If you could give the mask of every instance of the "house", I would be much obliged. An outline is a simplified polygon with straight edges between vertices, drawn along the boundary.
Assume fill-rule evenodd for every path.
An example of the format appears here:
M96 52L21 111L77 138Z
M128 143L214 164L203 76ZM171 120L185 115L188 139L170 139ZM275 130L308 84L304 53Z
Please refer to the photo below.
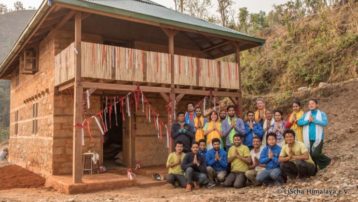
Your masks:
M240 52L264 44L263 40L180 13L157 4L149 0L53 0L43 2L0 65L0 78L11 80L9 160L14 163L46 176L53 175L72 174L74 183L81 182L82 174L82 154L90 150L99 153L101 163L106 161L105 151L111 142L116 142L122 152L122 165L128 167L134 167L138 161L144 166L164 165L168 152L166 135L158 138L158 126L148 121L148 111L152 110L169 129L174 120L174 113L180 110L189 102L198 102L205 96L229 97L240 107L241 98L240 59ZM139 100L134 103L126 97L137 92L147 99L143 110ZM96 120L110 121L108 132L103 136ZM216 60L231 54L236 54L236 63ZM114 113L108 113L108 105L117 107L117 124L113 124ZM108 114L106 120L101 116L104 112ZM85 120L93 120L87 125L83 124ZM91 126L89 135L86 126ZM81 135L85 126L85 137Z

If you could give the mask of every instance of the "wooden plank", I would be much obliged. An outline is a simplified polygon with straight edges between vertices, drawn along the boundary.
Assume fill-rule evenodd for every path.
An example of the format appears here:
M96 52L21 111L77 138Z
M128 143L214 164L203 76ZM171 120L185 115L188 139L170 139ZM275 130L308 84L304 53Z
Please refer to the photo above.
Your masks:
M243 110L242 107L242 103L243 105L242 98L242 88L241 84L242 86L240 63L240 45L239 43L235 43L236 51L235 55L236 57L237 68L239 81L238 80L239 86L239 95L237 99L238 99L238 113L241 117L242 115Z
M176 103L179 103L185 95L186 94L178 94L180 95L176 96Z
M76 59L75 70L74 93L74 112L73 125L80 124L82 123L82 112L83 92L83 88L81 85L81 46L82 26L81 13L77 13L75 17L75 39ZM72 167L73 167L72 171L73 183L81 183L82 179L82 154L81 133L81 129L77 127L74 127L73 132L73 163Z
M169 96L166 94L162 92L160 92L161 97L166 101L167 104L169 101Z
M187 89L181 89L175 88L174 91L174 93L184 94L193 95L197 95L204 96L208 95L209 91L205 90L201 90ZM237 97L239 94L239 92L227 92L219 91L214 93L214 96L225 97Z
M116 83L106 83L94 82L84 81L80 84L82 84L83 88L95 88L99 90L112 90L129 92L134 91L137 87L136 85L114 84ZM161 87L149 86L140 86L141 90L144 92L161 93L159 92L166 93L170 93L170 88Z

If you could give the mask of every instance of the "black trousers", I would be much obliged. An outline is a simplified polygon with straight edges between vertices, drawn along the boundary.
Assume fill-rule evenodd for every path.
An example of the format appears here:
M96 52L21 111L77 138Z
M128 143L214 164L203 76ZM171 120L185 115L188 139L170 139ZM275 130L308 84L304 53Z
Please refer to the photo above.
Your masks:
M173 174L168 174L167 178L167 182L171 184L175 187L178 185L176 184L177 182L180 187L185 187L186 185L186 180L184 176L185 175Z
M297 176L300 178L308 178L306 177L314 176L316 173L316 167L314 164L306 162L307 161L301 160L293 160L295 161L290 161L284 162L280 164L280 168L282 172L282 174L285 178L287 176L291 178L296 178Z
M331 159L327 156L322 153L323 143L323 139L321 142L313 152L312 151L312 147L314 143L314 141L310 141L310 154L313 160L317 166L321 169L323 169L329 165L331 161Z

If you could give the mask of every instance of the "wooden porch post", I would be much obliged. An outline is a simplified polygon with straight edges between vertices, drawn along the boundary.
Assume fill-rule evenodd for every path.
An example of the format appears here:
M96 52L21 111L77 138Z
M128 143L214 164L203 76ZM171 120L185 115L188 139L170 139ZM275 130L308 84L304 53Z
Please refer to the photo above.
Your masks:
M243 117L242 116L242 106L243 108L242 103L243 103L242 100L242 81L241 77L240 60L240 47L238 41L236 44L235 42L236 51L235 53L237 66L238 70L239 84L239 91L238 89L239 96L237 97L238 103L237 101L238 108L238 112L239 116Z
M174 37L177 31L168 29L163 29L163 30L166 34L168 37L168 52L170 56L171 78L171 91L169 96L171 101L171 107L172 111L171 115L168 116L168 123L170 138L170 142L168 152L169 153L173 151L172 144L173 146L172 141L173 141L171 137L171 130L173 123L173 115L174 117L173 111L175 108L175 103L176 105L175 99L176 97L174 91L175 86L174 83Z
M82 27L81 26L81 13L77 13L75 17L75 54L76 54L75 58L75 63L74 94L74 106L73 121L73 125L80 124L82 123L82 114L83 88L81 82L81 31ZM82 154L81 133L81 129L77 127L74 127L73 132L73 164L72 169L73 183L80 183L82 180Z

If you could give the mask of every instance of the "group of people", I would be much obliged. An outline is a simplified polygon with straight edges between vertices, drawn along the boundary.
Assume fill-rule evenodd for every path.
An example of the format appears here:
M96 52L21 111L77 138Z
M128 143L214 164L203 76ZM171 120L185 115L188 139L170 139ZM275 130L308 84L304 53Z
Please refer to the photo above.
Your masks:
M194 188L206 187L211 188L217 185L240 188L250 184L257 185L280 184L285 183L287 179L306 178L315 175L318 169L323 169L331 163L331 159L322 153L324 134L324 127L328 124L327 115L318 108L318 100L310 99L308 103L308 111L304 112L299 101L295 101L292 105L292 112L285 121L280 110L272 111L266 108L263 100L259 98L256 102L256 112L248 111L244 121L236 115L235 106L229 106L224 110L217 111L213 110L208 114L208 120L203 114L200 107L195 107L191 102L187 106L187 112L178 112L176 122L172 127L172 135L175 151L169 154L166 165L168 169L167 181L176 187L182 187L190 191Z

